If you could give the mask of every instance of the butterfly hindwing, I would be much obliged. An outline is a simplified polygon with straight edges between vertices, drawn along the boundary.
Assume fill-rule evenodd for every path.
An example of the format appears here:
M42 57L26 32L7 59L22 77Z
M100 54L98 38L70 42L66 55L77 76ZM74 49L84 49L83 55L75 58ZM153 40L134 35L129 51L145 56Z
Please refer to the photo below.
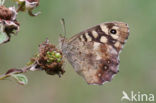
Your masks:
M88 84L102 84L106 81L110 81L112 79L113 75L117 73L118 72L119 60L119 53L121 50L126 39L128 38L129 32L127 24L120 22L112 22L108 23L103 23L99 25L90 28L74 36L68 40L65 39L61 48L63 53L67 59L71 64L78 74L79 74L84 77Z

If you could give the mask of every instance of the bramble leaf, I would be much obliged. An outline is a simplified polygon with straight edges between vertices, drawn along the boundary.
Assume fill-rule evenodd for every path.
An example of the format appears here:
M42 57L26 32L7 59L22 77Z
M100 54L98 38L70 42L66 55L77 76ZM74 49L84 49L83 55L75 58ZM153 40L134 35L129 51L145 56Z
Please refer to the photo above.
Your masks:
M1 31L0 32L0 44L2 44L8 40L8 36L6 35L7 34Z
M28 80L26 76L22 74L12 74L14 75L10 75L15 78L19 84L24 85L28 84Z

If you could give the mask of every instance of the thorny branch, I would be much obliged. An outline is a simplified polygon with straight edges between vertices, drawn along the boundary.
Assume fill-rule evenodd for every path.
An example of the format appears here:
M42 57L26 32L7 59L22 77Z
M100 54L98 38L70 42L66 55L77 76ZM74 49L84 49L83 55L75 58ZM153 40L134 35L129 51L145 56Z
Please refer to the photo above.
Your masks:
M2 80L6 78L11 76L13 74L19 74L28 72L30 70L31 66L27 66L21 69L17 69L13 68L15 69L10 69L4 74L0 75L0 80Z

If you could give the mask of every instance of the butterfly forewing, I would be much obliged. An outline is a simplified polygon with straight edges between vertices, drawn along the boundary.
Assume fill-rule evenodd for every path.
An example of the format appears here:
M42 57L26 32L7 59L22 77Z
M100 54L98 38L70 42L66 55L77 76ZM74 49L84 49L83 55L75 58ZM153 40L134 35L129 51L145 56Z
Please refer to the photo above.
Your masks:
M103 23L90 28L74 36L68 40L65 40L62 46L62 49L63 53L67 59L71 64L76 71L78 73L82 76L84 77L88 84L102 84L106 81L110 81L112 79L113 75L117 73L118 71L119 61L118 56L119 58L119 53L121 50L129 34L129 30L127 24L120 22L112 22L108 23Z

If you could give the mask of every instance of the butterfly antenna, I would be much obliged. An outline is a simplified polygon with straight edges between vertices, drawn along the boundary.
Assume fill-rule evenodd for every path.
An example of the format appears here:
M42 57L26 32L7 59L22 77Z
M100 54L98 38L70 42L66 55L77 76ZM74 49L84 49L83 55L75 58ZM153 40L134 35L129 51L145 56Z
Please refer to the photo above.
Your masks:
M61 20L61 23L64 34L64 37L66 37L66 32L65 21L63 17Z
M61 20L61 23L64 34L63 38L64 38L62 41L61 48L63 45L65 40L66 34L66 32L65 21L63 17Z

